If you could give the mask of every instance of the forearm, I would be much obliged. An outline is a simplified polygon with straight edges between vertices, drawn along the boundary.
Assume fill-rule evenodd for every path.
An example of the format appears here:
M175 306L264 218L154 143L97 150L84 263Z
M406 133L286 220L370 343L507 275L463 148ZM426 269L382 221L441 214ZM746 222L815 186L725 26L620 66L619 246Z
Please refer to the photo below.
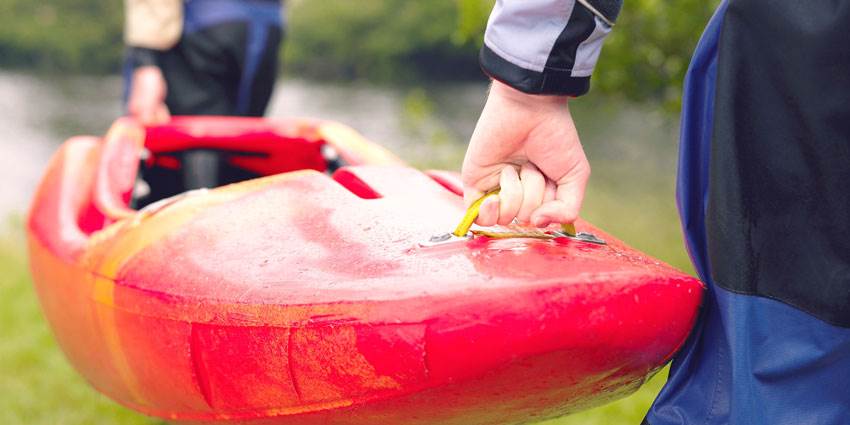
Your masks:
M570 96L535 94L531 94L520 91L500 81L496 80L491 84L489 97L495 97L529 110L542 109L553 107L566 107Z

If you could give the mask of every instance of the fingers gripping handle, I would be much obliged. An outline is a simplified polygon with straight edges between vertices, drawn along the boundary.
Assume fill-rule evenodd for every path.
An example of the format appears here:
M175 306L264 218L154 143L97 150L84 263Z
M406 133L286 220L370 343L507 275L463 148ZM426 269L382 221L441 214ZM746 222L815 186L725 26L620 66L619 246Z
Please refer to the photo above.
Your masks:
M470 205L461 221L452 234L458 237L463 237L468 234L472 225L478 216L481 206L486 199L494 195L498 195L500 191L498 188L487 193ZM573 223L566 223L561 225L561 232L569 236L576 236L576 230Z

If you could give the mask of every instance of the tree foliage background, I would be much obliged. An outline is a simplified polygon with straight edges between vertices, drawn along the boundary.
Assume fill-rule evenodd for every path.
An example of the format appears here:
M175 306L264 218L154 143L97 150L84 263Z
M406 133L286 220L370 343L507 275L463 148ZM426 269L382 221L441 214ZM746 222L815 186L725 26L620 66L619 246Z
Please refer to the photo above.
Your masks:
M482 78L477 66L477 53L493 0L290 0L287 7L289 24L283 58L286 72L304 77L401 82L429 80L450 80ZM49 72L109 73L119 71L121 59L122 2L115 0L0 0L0 66L34 69ZM677 98L691 52L717 1L683 0L672 2L657 0L626 0L618 25L606 44L594 80L594 90L618 93L637 100L652 99L670 100Z

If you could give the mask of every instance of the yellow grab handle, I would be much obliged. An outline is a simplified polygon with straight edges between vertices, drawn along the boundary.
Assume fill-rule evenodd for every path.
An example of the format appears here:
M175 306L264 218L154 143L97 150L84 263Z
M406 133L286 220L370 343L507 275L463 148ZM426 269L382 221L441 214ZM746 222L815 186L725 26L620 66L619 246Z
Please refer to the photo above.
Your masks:
M484 201L490 196L497 195L500 191L498 188L485 194L470 205L462 220L453 233L455 236L460 237L466 236L479 213L480 208Z
M495 189L485 194L470 205L462 220L452 234L458 237L463 237L467 235L471 227L478 215L482 204L488 197L499 194L500 189ZM565 223L561 225L561 231L569 236L576 236L576 231L574 223ZM523 236L515 236L519 238Z

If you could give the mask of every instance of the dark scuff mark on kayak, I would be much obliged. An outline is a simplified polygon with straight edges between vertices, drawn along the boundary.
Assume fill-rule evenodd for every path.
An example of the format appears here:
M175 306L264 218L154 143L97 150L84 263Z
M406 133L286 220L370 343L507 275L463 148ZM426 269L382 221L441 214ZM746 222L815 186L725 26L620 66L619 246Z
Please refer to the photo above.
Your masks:
M206 369L203 365L203 360L201 357L201 342L197 332L197 324L192 323L190 333L190 354L192 362L193 372L197 380L200 391L205 401L210 409L213 409L211 384Z
M291 327L288 332L287 355L288 356L287 361L289 375L292 385L300 404L302 404L303 400L302 391L295 376L295 373L293 365L294 364L293 349L293 337L294 331Z

